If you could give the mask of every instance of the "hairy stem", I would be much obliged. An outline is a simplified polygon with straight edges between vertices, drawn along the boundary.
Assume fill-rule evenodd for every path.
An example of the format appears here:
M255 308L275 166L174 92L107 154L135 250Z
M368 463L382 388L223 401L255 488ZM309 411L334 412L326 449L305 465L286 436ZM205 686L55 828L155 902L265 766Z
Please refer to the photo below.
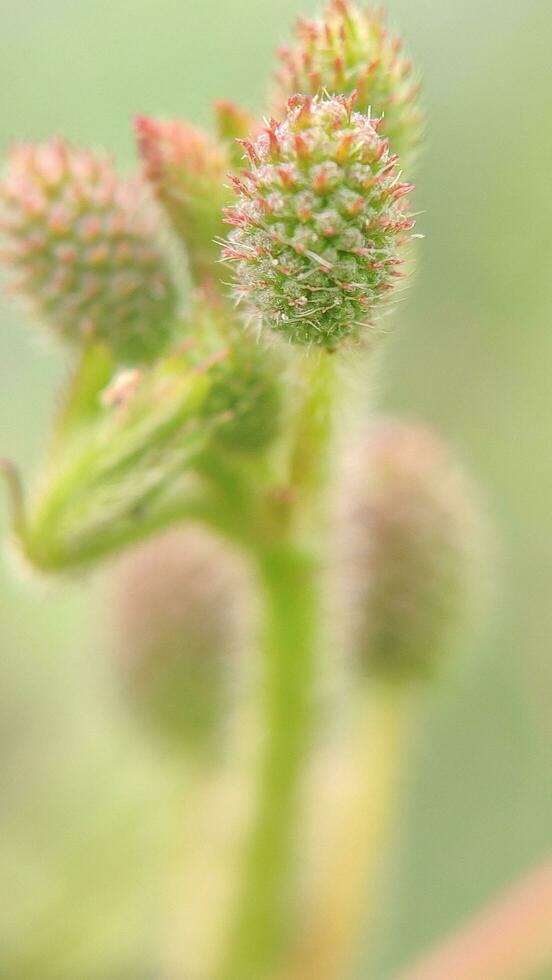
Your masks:
M312 724L312 706L317 650L317 561L311 550L298 543L313 520L305 521L306 512L318 504L325 475L324 456L331 428L333 360L327 352L317 352L304 361L300 403L296 416L289 465L289 504L280 510L276 497L268 495L261 504L254 538L250 531L243 542L255 561L264 597L264 621L261 643L262 668L261 708L265 739L255 774L256 810L245 848L228 944L224 948L217 980L262 980L280 965L290 928L294 890L293 863L301 781ZM248 498L222 475L211 474L235 501L238 512Z
M310 351L303 363L301 380L303 387L301 402L296 418L294 437L290 460L290 486L297 496L296 506L310 504L312 496L317 494L321 484L324 480L326 465L326 448L331 434L335 385L335 356L324 350Z
M287 937L292 901L291 875L294 850L294 830L299 801L300 780L311 727L312 703L312 682L315 665L315 570L313 558L291 546L261 550L257 557L259 574L265 592L266 612L263 641L264 664L263 703L266 741L260 761L257 786L258 806L253 830L244 857L244 872L238 899L232 935L219 976L223 980L243 980L247 977L263 979L278 962Z

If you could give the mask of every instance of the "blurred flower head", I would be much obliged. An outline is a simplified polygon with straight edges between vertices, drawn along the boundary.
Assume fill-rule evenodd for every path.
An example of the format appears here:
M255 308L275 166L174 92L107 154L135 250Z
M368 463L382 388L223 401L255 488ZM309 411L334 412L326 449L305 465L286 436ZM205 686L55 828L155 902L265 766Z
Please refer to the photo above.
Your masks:
M165 534L129 554L118 571L114 603L116 626L116 660L129 701L155 729L186 749L209 746L220 737L225 728L244 635L244 618L246 583L243 569L238 559L219 542L199 530L184 530Z
M392 419L376 423L352 446L347 473L341 489L342 522L340 528L341 534L343 593L353 654L363 668L378 676L401 679L429 675L461 637L475 607L475 599L481 587L481 562L486 534L473 485L446 445L429 428Z
M224 144L205 132L183 121L158 119L141 116L136 119L135 127L139 151L143 161L145 178L151 185L159 201L165 209L174 229L188 248L192 265L200 274L212 271L213 264L218 260L218 249L213 240L221 234L222 208L228 201L226 174L230 166L229 152Z
M161 217L138 180L118 177L108 156L88 150L74 148L60 138L45 143L20 145L12 151L0 186L0 229L6 242L2 256L15 272L13 290L26 298L54 332L75 344L92 337L105 342L122 361L146 361L156 356L170 341L177 298L168 259L160 243Z

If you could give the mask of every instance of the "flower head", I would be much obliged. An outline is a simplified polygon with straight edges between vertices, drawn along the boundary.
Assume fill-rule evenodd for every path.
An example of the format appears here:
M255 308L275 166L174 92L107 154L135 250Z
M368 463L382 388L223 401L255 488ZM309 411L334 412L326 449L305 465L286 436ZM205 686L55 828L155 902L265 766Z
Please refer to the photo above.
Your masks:
M237 195L237 205L226 210L226 221L235 227L223 249L223 256L236 264L236 295L245 301L248 312L292 342L333 347L346 337L362 334L373 321L375 312L401 275L399 249L413 223L407 212L406 196L413 186L400 182L395 157L390 154L387 141L378 135L378 122L353 110L354 98L311 99L297 96L289 100L286 119L281 123L273 122L256 140L244 142L249 168L231 180Z
M417 104L418 84L413 75L411 62L401 56L402 41L388 33L381 11L358 8L347 0L330 0L322 17L317 20L301 19L296 26L294 43L279 52L279 66L272 92L271 109L279 119L284 116L287 99L297 91L311 96L321 92L349 95L354 89L358 94L357 110L382 118L381 132L389 141L391 150L399 155L405 166L420 141L423 129L423 116Z
M73 148L60 138L46 143L21 145L12 152L0 189L0 228L6 241L3 258L17 273L14 289L28 299L55 332L76 343L89 336L102 340L123 360L140 361L154 357L169 341L177 299L168 261L157 239L160 217L137 180L118 178L108 157L91 151Z

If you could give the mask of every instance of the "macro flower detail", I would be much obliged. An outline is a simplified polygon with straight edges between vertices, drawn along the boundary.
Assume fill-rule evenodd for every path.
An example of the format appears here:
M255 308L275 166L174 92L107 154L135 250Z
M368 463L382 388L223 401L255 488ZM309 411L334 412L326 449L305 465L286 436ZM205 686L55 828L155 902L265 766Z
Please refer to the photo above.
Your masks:
M391 150L399 155L405 165L420 142L423 131L423 116L417 102L419 84L413 75L412 63L401 55L402 40L389 34L381 11L359 8L344 0L330 0L322 17L316 20L300 19L296 25L294 43L279 50L279 68L276 74L271 97L271 111L279 118L283 118L288 97L298 92L308 95L322 93L350 95L355 90L358 94L357 110L382 118L381 132L389 141Z
M134 121L139 151L143 161L145 176L165 210L175 231L188 248L192 268L200 279L206 272L211 273L218 258L218 250L213 240L221 234L221 210L228 201L226 174L230 166L230 156L225 145L207 133L183 121L155 119L141 116Z
M368 337L376 312L400 276L400 247L414 223L408 213L407 195L413 186L400 181L396 157L390 154L387 140L378 136L378 122L353 110L354 97L325 99L295 96L289 100L287 116L283 123L274 122L255 140L243 142L250 167L231 179L238 198L236 205L226 210L226 222L234 227L223 249L223 258L235 263L236 295L252 317L286 337L290 342L332 348L346 337Z
M141 362L157 356L170 341L177 299L169 262L157 237L160 230L160 217L138 181L118 177L108 156L74 148L60 138L45 143L20 145L12 151L0 188L0 226L5 242L3 257L16 273L13 290L31 302L32 307L60 336L77 344L90 337L104 341L121 360Z
M488 591L487 528L475 485L440 438L416 422L388 420L378 414L384 333L404 293L416 251L409 170L423 131L416 76L380 13L354 5L365 0L325 0L319 20L300 20L262 116L228 100L239 72L249 90L247 45L257 56L275 25L208 0L202 4L133 5L132 15L101 20L80 46L100 82L92 94L114 120L128 99L151 106L156 88L193 116L213 112L211 132L174 118L135 116L129 127L136 161L133 176L119 176L109 156L57 139L14 147L0 176L0 255L17 291L65 345L48 374L63 372L45 442L45 386L7 334L0 341L6 376L3 392L9 421L0 440L1 515L20 577L61 583L30 623L31 603L6 583L7 631L0 642L7 672L0 703L8 709L7 839L0 853L12 879L0 980L338 980L377 973L386 925L398 911L386 907L393 843L425 699L477 625ZM480 138L493 108L486 91L489 71L477 36L477 76L466 77L466 25L457 16L458 38L436 37L444 52L459 54L442 86L440 144L428 185L441 205L433 224L439 233L436 289L425 276L423 308L432 311L421 337L398 338L400 401L430 404L466 421L465 391L475 399L469 417L488 428L499 391L514 379L499 349L504 323L477 341L477 313L469 326L463 287L492 272L479 186L494 186L503 148ZM472 950L461 934L419 966L399 965L401 980L496 980L533 975L552 932L552 873L547 871L548 903L537 881L534 932L527 918L500 956L495 911L487 950L476 923ZM515 652L498 630L496 656L484 666L483 688L448 685L447 704L458 703L454 758L428 760L455 782L454 802L487 786L494 759L476 712L506 704L500 736L514 714L506 661ZM33 129L42 107L41 85L66 49L55 90L88 85L90 71L76 72L71 23L60 32L54 1L54 30L41 31L14 5L2 28L13 50L4 71L19 74L3 124ZM420 882L446 875L457 819L438 848L423 848ZM500 241L496 254L500 277L516 268L520 305L539 277L522 278L533 252L525 234L526 263L510 263ZM75 90L56 114L86 129L91 94ZM17 458L28 425L42 460L31 480ZM101 626L101 594L90 578L115 571L105 633ZM462 786L462 749L483 748L482 762ZM518 761L517 747L505 739L498 790ZM32 76L29 31L52 64ZM533 193L516 212L535 217L543 179L533 176ZM210 42L225 32L234 65L220 64ZM435 24L416 7L416 24L429 50ZM520 474L526 481L544 474L522 448ZM451 86L467 94L466 113L444 103ZM534 603L528 603L518 634L525 644ZM470 801L458 814L482 834ZM116 55L128 59L118 83L113 70L114 30ZM418 397L440 369L439 392ZM449 268L465 248L471 268ZM406 950L393 942L391 973ZM181 71L157 78L173 56ZM493 137L509 92L500 93ZM476 91L484 112L472 126ZM520 404L531 375L520 371ZM517 188L508 162L504 186ZM537 956L523 963L522 944Z
M454 643L474 608L474 599L480 588L482 543L485 536L475 490L451 452L429 429L405 422L386 420L378 423L356 443L343 495L343 592L355 656L360 663L378 676L406 679L430 674Z

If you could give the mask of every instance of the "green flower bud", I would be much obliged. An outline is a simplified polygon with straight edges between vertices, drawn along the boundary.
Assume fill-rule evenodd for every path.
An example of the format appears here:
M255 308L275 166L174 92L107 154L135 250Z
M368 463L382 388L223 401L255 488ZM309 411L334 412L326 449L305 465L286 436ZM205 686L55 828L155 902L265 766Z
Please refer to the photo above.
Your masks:
M210 390L203 408L204 417L212 424L212 439L217 446L231 453L255 454L263 451L273 442L279 432L282 414L280 364L277 354L243 331L233 312L212 297L201 295L192 310L190 331L198 340L196 351L203 358L214 352L215 356L209 368Z
M135 124L139 150L144 164L144 174L165 209L176 232L188 248L193 271L200 278L214 273L219 256L214 240L222 233L222 209L229 199L226 176L230 166L230 156L226 147L208 134L184 122L138 117Z
M341 527L344 562L341 567L343 595L353 651L362 667L379 677L402 680L430 675L457 640L467 620L478 587L483 528L472 485L445 445L423 427L400 422L386 421L378 424L355 447L343 493L344 523Z
M220 418L220 424L214 431L214 440L227 451L254 454L263 451L273 442L280 428L281 402L278 380L271 371L274 366L274 359L269 357L256 344L248 343L229 351L228 360L212 370L213 386L206 401L205 410L208 414Z
M347 337L369 336L375 312L401 275L399 248L414 223L408 215L405 196L413 187L399 182L395 158L389 155L387 142L378 136L377 122L352 110L353 100L340 97L326 100L297 97L290 99L287 117L281 125L274 122L254 141L244 143L251 167L232 181L238 197L237 205L226 210L226 221L235 227L223 249L223 258L236 263L236 296L244 302L249 314L294 343L333 347Z
M220 542L196 530L170 532L133 552L122 563L116 583L115 608L118 664L128 698L140 715L161 735L175 745L189 749L208 748L223 734L230 704L233 678L243 632L243 601L245 578L241 565Z
M13 288L29 300L37 313L47 321L55 333L76 344L92 337L104 341L121 361L138 362L153 360L170 342L177 299L167 258L156 240L160 229L159 216L137 180L118 178L108 157L90 151L72 148L60 138L41 144L20 146L12 152L4 178L0 184L0 228L7 242L2 257L18 274Z
M314 21L302 19L297 23L294 44L279 51L280 66L276 76L271 99L271 109L278 119L285 117L287 99L296 92L314 96L319 93L350 95L355 90L358 94L357 111L383 118L380 133L389 140L391 151L398 154L405 166L409 165L423 133L423 116L417 104L419 85L413 76L411 61L401 57L402 40L388 34L381 10L360 9L346 0L330 0L322 18Z

